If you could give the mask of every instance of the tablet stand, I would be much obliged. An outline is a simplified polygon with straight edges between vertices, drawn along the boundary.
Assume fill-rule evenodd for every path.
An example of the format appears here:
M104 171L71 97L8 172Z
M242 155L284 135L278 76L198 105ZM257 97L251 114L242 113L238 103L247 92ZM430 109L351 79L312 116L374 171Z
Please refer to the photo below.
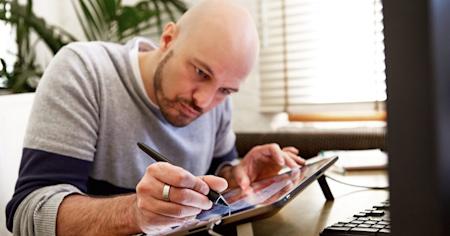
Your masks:
M326 180L326 179L325 175L323 175L317 179L318 182L325 197L328 201L334 200L334 197L332 193Z

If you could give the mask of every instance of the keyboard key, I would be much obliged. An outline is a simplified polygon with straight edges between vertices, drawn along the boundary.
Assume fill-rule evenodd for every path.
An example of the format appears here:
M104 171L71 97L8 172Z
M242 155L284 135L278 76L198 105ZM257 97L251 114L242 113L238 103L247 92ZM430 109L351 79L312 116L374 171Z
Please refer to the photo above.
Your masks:
M383 216L385 214L384 211L378 210L374 210L376 211L373 211L367 214L369 216Z
M371 226L373 228L379 228L380 229L385 228L385 225L380 225L376 224Z
M390 236L390 222L389 205L389 201L386 201L374 206L370 209L366 209L360 212L355 214L352 218L348 218L347 220L339 222L333 225L326 228L321 232L320 236L371 236L369 235L378 236Z
M375 224L378 222L374 221L368 220L370 221L365 221L364 224Z
M353 224L349 223L351 224L345 224L344 227L357 227L357 224Z
M324 229L323 234L329 234L344 233L351 229L348 227L337 227L331 226Z
M354 220L350 223L359 224L361 224L365 221L359 220Z
M343 220L337 223L339 223L344 224L349 223L356 219L357 218L352 218L344 220Z
M383 236L387 236L391 234L391 231L388 229L382 229L378 231L377 235Z
M383 210L381 209L386 209L389 208L385 205L375 205L374 208L376 209Z
M358 227L361 228L370 228L371 225L367 224L359 224Z
M360 228L356 227L358 228L353 228L348 232L351 233L358 233L358 235L377 235L377 233L379 230L380 229L368 228Z

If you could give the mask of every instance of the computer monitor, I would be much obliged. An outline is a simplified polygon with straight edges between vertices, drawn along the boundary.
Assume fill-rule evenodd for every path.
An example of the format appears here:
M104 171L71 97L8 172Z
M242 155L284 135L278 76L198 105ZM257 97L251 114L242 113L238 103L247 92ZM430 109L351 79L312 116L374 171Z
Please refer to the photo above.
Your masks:
M391 205L392 235L450 235L450 0L383 0L387 88L388 133L387 147L389 155L390 201Z

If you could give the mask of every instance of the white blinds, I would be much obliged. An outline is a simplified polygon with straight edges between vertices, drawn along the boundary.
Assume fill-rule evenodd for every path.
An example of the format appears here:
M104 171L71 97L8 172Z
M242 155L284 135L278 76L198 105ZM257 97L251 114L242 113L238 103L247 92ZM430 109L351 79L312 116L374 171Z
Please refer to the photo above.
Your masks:
M259 8L261 43L260 74L261 78L261 110L267 112L274 112L285 111L298 114L307 114L329 112L363 113L381 109L386 98L382 13L381 0L259 0Z

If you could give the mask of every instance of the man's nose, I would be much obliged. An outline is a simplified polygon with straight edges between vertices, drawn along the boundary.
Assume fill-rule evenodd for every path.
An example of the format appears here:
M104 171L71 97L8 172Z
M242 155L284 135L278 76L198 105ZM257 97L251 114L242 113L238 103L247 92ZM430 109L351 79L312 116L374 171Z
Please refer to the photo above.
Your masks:
M206 109L207 108L211 105L215 98L216 92L216 88L213 86L209 86L203 85L205 86L200 86L194 91L193 98L195 105L202 109Z

